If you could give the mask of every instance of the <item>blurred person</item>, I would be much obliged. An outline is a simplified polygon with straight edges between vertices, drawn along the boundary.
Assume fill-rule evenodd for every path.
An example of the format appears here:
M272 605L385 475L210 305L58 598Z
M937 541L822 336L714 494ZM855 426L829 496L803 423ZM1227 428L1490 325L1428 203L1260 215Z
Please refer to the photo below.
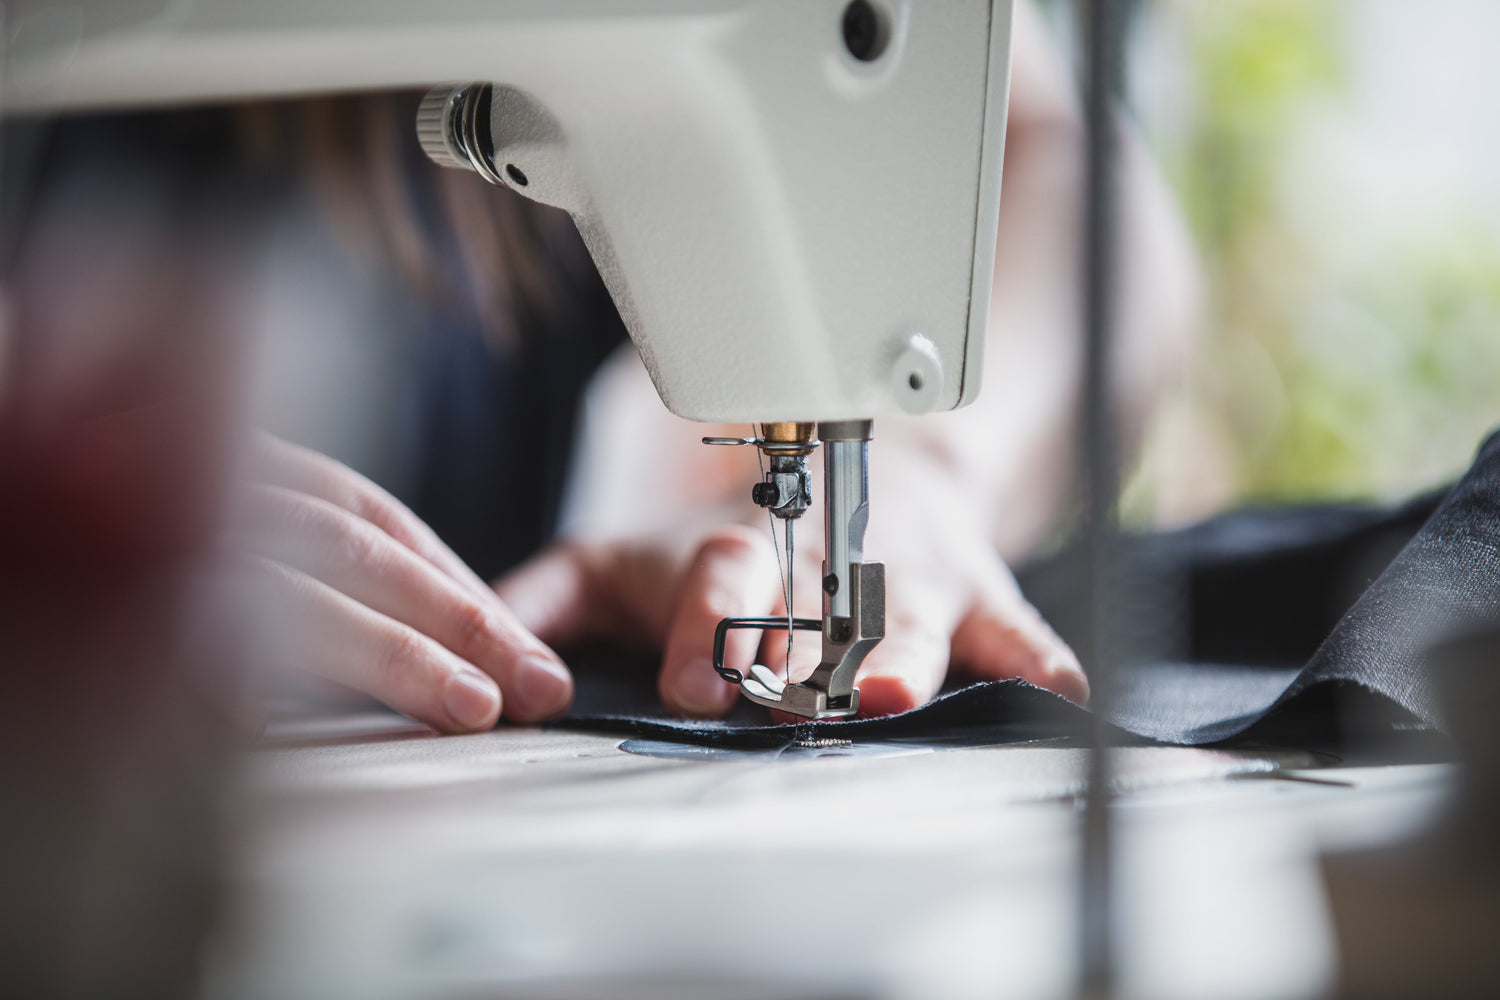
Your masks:
M199 951L219 902L220 810L231 740L237 642L203 614L201 567L213 558L231 471L246 330L240 288L256 257L255 218L267 206L260 184L243 170L220 173L212 184L192 184L192 167L152 175L152 184L172 186L178 215L166 222L142 201L121 201L88 180L88 165L58 173L24 220L6 219L19 226L21 253L7 252L0 320L0 778L7 810L0 837L0 981L7 996L183 997L196 995ZM6 153L18 147L24 129L8 122Z
M216 186L226 163L250 163L275 180L285 212L318 210L339 242L295 238L289 264L313 259L318 299L368 294L382 320L419 329L398 398L389 490L317 451L263 434L245 443L242 482L226 503L212 591L265 617L246 653L265 668L292 669L367 694L445 733L551 719L568 711L575 685L563 656L587 643L609 642L660 653L659 695L671 711L689 717L723 716L738 697L708 666L715 623L723 616L785 614L780 573L763 512L748 500L754 457L699 445L708 428L670 417L657 397L567 216L424 161L410 132L415 95L382 95L208 112L178 112L61 122L45 157L34 221L67 201L66 169L85 169L112 201L172 215L175 190L118 166L179 160L175 184ZM861 712L896 713L926 702L952 669L976 678L1021 678L1083 702L1089 686L1077 658L1022 596L1005 564L1038 546L1069 501L1072 429L1081 365L1078 329L1083 136L1072 81L1030 6L1018 7L1004 180L983 393L958 413L879 422L870 478L875 507L866 545L888 567L887 636L860 669ZM1121 128L1118 389L1126 443L1135 441L1193 331L1197 287L1187 239L1163 184L1128 129ZM797 613L817 616L820 532L805 529L799 542ZM785 637L734 634L725 661L743 670L757 654L776 671L786 669ZM147 277L135 292L170 302L175 284ZM794 653L793 676L812 669L815 643ZM100 324L137 322L131 297ZM64 280L50 276L57 309L68 303ZM159 261L157 275L177 275L183 261Z

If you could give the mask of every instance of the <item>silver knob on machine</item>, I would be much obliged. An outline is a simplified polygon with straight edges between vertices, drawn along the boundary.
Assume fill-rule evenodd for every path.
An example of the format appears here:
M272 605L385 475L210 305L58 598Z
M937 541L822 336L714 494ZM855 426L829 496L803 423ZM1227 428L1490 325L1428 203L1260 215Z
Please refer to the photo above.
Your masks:
M450 111L461 101L465 87L442 86L429 91L422 99L416 116L416 133L422 149L432 161L443 167L471 169L460 151L448 140Z
M491 183L504 184L493 162L493 144L490 131L491 84L473 83L459 86L446 85L429 91L420 102L416 120L416 132L421 147L432 161L444 167L474 170Z

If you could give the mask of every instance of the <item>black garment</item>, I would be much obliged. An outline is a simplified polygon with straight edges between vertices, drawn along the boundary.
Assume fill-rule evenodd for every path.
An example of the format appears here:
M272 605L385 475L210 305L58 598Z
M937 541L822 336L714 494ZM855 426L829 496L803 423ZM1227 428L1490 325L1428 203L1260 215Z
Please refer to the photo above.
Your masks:
M496 351L470 329L459 328L436 317L419 345L414 372L416 403L408 421L415 449L409 477L393 487L398 496L484 579L492 579L532 554L554 534L570 464L582 395L599 364L625 337L624 327L601 281L590 268L588 281L508 351Z
M386 484L483 579L493 579L537 552L555 533L575 447L579 413L587 385L607 356L628 340L624 324L578 233L560 210L531 203L511 191L496 187L486 193L496 199L511 199L534 229L547 230L532 249L553 293L544 308L514 307L505 344L483 336L478 318L451 301L441 310L428 306L427 329L419 340L411 378L415 398L408 415L408 458L402 480ZM452 242L449 225L426 181L433 169L414 140L404 146L407 175L449 273L464 274L462 252ZM409 101L414 121L416 100Z
M1129 538L1122 544L1115 592L1131 600L1114 614L1123 623L1124 657L1112 692L1109 720L1120 737L1193 745L1244 739L1320 747L1403 728L1441 725L1423 657L1442 638L1500 625L1500 432L1483 444L1470 470L1451 490L1386 511L1371 507L1327 506L1232 513L1182 531ZM983 742L1077 733L1084 723L1084 710L1020 681L971 684L904 715L881 719L803 724L801 734L862 739L963 738ZM765 715L744 704L724 723L681 723L637 703L636 714L621 714L629 693L619 679L599 686L607 701L594 701L587 681L581 680L579 703L567 725L726 746L779 746L794 737L793 727L764 725ZM1019 574L1024 590L1066 638L1078 621L1081 561L1066 553ZM1183 609L1180 617L1153 613L1158 603Z

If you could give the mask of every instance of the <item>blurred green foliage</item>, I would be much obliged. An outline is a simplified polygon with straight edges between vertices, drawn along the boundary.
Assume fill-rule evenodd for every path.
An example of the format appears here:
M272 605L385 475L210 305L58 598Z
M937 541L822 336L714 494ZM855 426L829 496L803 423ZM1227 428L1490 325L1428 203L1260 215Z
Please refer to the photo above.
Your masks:
M1462 470L1487 427L1500 421L1500 233L1476 222L1463 204L1413 230L1379 231L1352 252L1346 236L1296 216L1303 204L1285 194L1309 163L1296 157L1311 110L1336 116L1350 84L1347 46L1361 4L1330 0L1162 0L1141 10L1144 17L1170 17L1183 41L1192 98L1184 127L1153 138L1203 254L1209 293L1206 340L1189 389L1195 419L1214 425L1212 437L1228 454L1227 500L1280 500L1318 496L1395 496L1436 484Z
M1295 112L1310 94L1337 89L1343 75L1335 44L1338 31L1338 6L1326 0L1279 0L1251 3L1230 1L1181 6L1189 43L1190 77L1194 84L1195 112L1183 149L1176 151L1173 174L1183 205L1205 248L1219 258L1233 256L1240 241L1271 213L1271 194L1281 147Z

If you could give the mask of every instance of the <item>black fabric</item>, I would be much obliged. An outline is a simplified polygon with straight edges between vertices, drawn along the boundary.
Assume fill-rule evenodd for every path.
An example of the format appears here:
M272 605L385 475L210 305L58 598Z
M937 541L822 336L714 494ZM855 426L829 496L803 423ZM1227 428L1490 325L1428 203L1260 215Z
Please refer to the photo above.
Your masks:
M1448 490L1419 497L1394 509L1370 504L1327 504L1241 509L1179 530L1123 537L1117 553L1113 624L1126 663L1168 661L1302 667L1349 609L1438 508ZM1082 553L1066 550L1058 556L1017 571L1022 591L1070 644L1084 625Z
M1109 719L1117 739L1200 745L1239 739L1300 745L1336 745L1350 737L1441 725L1423 662L1425 652L1444 637L1500 623L1500 438L1499 432L1483 444L1470 471L1452 489L1385 512L1373 507L1330 506L1239 512L1178 532L1129 538L1121 545L1119 591L1133 597L1114 613L1134 626L1124 629L1126 654L1111 691ZM943 694L925 707L889 718L776 726L754 707L741 704L725 722L683 722L665 717L645 688L619 674L606 680L583 670L575 713L563 725L717 745L753 747L784 744L799 734L864 739L965 734L992 741L1077 734L1086 720L1085 710L1017 680L976 684ZM1065 635L1077 621L1078 559L1066 553L1021 575L1024 588ZM1150 605L1176 598L1181 615L1150 614Z
M1423 660L1429 648L1448 636L1482 630L1500 622L1500 432L1485 441L1473 466L1442 502L1414 538L1346 614L1284 696L1288 698L1322 683L1352 682L1380 692L1422 721L1440 722Z

